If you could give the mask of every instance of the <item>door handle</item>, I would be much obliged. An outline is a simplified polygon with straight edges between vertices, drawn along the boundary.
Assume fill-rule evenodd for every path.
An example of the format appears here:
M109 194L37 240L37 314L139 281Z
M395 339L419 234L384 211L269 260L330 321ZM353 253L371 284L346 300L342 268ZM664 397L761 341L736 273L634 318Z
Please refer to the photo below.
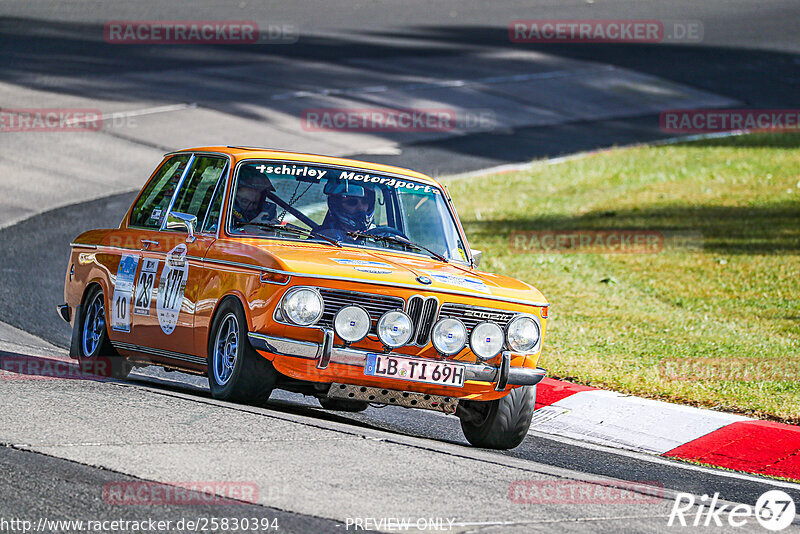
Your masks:
M142 248L146 250L149 250L150 246L157 246L159 245L159 241L155 240L141 239Z

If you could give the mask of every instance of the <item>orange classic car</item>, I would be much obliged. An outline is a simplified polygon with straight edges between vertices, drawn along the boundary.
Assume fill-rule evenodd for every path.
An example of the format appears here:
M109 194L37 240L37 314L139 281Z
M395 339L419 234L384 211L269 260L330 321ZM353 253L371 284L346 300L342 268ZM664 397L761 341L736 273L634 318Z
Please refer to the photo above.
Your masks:
M70 352L83 368L96 371L106 361L108 375L124 379L133 367L150 365L207 376L213 398L263 404L275 387L316 397L324 409L358 411L372 404L436 410L459 417L467 440L476 447L509 448L519 445L529 429L537 384L547 373L538 366L549 305L537 289L521 281L478 270L479 252L471 250L446 187L428 176L406 169L333 157L231 146L188 149L166 155L116 228L87 231L72 242L60 315L74 326Z

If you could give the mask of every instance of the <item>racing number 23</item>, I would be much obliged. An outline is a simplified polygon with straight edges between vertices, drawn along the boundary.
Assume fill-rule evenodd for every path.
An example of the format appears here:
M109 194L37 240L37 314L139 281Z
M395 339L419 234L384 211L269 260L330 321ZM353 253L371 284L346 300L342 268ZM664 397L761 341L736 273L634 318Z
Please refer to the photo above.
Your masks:
M157 259L146 258L143 262L142 270L139 276L134 303L134 314L146 316L150 314L150 305L157 271L159 263Z

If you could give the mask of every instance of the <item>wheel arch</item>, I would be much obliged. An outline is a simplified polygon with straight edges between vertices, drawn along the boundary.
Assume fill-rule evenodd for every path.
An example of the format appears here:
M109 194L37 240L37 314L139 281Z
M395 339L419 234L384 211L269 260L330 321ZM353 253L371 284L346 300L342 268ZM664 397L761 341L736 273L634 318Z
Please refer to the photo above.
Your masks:
M207 349L212 335L213 327L220 309L225 302L233 302L240 307L245 316L247 332L251 332L253 330L252 323L252 318L248 307L244 303L246 300L243 294L237 291L230 291L224 295L217 301L211 314L205 334L205 337L203 346Z

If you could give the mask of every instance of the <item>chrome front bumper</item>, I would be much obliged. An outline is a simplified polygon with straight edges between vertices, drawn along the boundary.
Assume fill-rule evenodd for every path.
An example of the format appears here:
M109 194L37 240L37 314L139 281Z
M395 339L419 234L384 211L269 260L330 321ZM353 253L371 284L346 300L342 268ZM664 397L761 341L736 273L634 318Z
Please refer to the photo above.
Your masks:
M333 346L333 331L325 331L323 344L275 337L257 333L248 333L250 343L256 350L315 361L317 369L325 369L331 363L364 368L369 351ZM510 366L511 353L503 352L501 366L493 366L485 364L473 364L460 362L465 368L465 380L493 383L497 391L503 391L507 385L518 386L530 386L538 384L546 375L546 370L541 368L515 367ZM405 358L412 357L405 354L395 354Z

